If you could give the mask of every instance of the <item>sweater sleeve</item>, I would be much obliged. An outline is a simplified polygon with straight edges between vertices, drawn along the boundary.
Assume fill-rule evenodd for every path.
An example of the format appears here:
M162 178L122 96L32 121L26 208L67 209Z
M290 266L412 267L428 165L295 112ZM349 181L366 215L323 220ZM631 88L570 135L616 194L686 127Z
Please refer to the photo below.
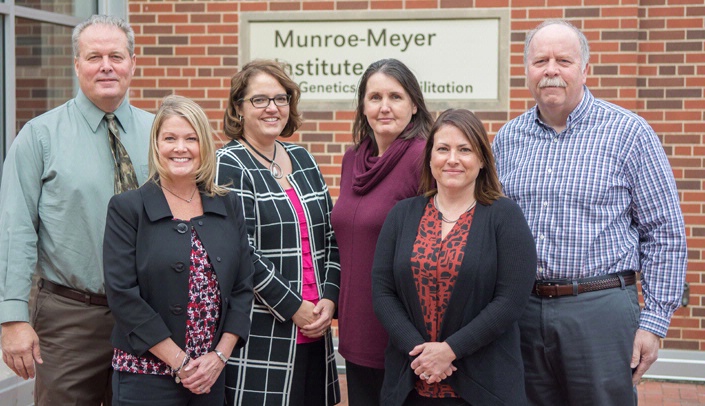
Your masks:
M392 209L386 219L379 236L376 248L372 270L372 291L374 311L377 317L388 333L392 344L404 353L409 353L415 346L425 342L423 337L416 328L402 299L403 293L399 289L400 285L396 279L395 267L399 267L396 261L400 247L400 239L403 229L404 221L409 213L409 200L399 203Z
M325 203L324 207L325 225L325 273L324 281L322 281L322 297L333 301L336 305L336 315L340 288L340 274L341 270L340 261L340 256L337 242L334 231L331 224L331 216L333 205L327 186L319 169L318 174L321 187L325 192Z
M494 203L497 207L493 208L492 219L494 223L494 234L486 237L495 239L497 250L497 270L494 294L491 300L483 310L470 322L446 339L457 358L468 356L497 338L519 319L527 303L535 276L537 260L534 240L520 208L511 200L503 198Z

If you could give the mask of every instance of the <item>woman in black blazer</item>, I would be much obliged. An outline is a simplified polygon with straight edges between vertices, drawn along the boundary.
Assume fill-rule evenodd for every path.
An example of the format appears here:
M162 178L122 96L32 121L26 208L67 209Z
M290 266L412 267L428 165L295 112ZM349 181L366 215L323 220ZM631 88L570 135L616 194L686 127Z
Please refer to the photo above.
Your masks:
M385 357L385 373L381 405L522 405L526 403L523 384L523 370L517 322L528 299L536 270L536 252L533 238L520 209L514 202L502 196L487 135L480 120L467 110L448 110L440 115L433 127L425 148L421 182L426 195L401 201L389 213L378 240L373 267L373 302L375 313L390 335Z
M107 297L116 323L111 339L114 347L113 366L113 405L223 405L224 379L221 373L233 349L244 345L249 333L252 301L252 267L242 209L237 196L215 185L215 149L207 117L195 102L179 96L168 96L163 102L156 115L151 132L149 157L150 179L139 189L114 196L109 203L104 243L104 268Z

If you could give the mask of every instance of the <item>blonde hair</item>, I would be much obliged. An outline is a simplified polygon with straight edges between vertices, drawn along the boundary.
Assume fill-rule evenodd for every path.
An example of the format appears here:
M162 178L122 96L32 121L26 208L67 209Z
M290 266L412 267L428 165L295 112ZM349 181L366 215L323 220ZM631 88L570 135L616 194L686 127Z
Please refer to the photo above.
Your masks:
M192 126L198 137L200 153L200 165L196 171L195 178L198 189L210 196L227 194L228 190L215 184L216 167L215 144L213 140L214 133L205 113L197 103L185 97L176 95L171 95L164 98L157 112L151 129L148 161L149 169L149 179L159 184L159 178L169 178L168 173L160 162L157 142L162 125L170 117L182 117Z

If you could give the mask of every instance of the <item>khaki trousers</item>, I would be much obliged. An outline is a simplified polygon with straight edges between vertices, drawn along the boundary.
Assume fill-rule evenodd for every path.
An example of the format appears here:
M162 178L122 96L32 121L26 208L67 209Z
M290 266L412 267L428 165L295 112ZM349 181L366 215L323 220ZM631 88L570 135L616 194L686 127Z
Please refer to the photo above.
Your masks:
M39 290L33 316L33 325L38 335L43 364L36 364L35 401L36 406L58 405L87 406L111 405L111 364L113 348L110 342L110 336L114 323L109 307L104 306L89 305L51 293L45 290Z

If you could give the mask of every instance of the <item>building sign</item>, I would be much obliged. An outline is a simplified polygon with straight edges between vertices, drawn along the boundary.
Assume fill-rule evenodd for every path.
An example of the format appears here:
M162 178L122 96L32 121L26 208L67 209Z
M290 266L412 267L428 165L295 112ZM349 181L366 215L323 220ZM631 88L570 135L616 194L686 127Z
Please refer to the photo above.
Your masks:
M348 109L353 106L360 76L372 62L385 58L396 58L405 63L415 74L428 104L437 109L448 107L461 107L490 110L506 108L508 67L508 14L502 11L470 10L438 11L356 12L242 13L241 65L256 58L276 59L285 64L288 72L301 88L303 101L307 108L336 108Z

